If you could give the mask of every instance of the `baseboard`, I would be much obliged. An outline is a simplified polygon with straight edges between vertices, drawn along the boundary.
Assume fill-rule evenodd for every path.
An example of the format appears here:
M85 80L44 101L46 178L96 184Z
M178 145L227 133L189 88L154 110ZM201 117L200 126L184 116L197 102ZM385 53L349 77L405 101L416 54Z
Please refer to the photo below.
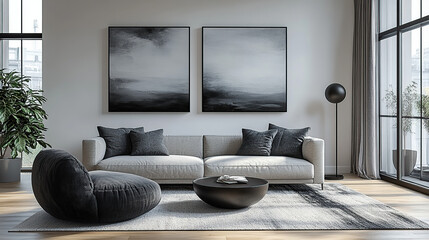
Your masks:
M343 174L350 173L351 169L351 167L349 166L338 166L338 172L339 174ZM325 166L325 174L335 174L335 166Z

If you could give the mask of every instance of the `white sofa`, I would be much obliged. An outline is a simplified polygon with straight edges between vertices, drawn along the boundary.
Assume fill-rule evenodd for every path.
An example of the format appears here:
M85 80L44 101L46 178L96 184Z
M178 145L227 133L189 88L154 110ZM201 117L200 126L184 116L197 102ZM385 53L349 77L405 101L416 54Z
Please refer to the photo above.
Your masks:
M309 184L324 184L324 140L306 136L302 147L303 159L279 156L241 156L235 155L241 144L242 140L241 136L165 136L165 143L169 152L170 156L119 156L103 159L105 154L106 146L104 139L99 137L83 140L83 154L82 161L87 170L102 170L131 173L151 179L161 184L189 184L195 179L205 176L234 175L240 175L263 178L274 184L294 184L298 183Z

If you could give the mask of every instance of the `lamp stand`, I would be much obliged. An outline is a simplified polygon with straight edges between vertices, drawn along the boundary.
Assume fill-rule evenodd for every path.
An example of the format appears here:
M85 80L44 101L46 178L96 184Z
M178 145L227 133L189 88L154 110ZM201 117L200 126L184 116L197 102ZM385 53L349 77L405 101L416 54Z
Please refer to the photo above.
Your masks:
M336 168L335 175L325 175L325 179L328 180L340 180L344 179L344 176L342 175L338 175L338 139L338 108L337 103L335 104L336 108L336 126L335 124L336 130L335 142L336 156L335 154L336 160Z

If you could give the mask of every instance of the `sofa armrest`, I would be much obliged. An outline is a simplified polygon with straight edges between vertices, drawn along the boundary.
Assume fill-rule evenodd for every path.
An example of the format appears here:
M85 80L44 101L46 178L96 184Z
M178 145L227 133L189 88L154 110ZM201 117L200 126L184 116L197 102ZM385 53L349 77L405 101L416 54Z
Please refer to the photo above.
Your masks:
M314 165L314 183L315 183L319 184L324 183L324 140L322 139L310 137L306 137L304 140L302 148L303 157Z
M104 157L106 149L106 144L103 138L99 137L94 137L96 138L86 139L82 141L82 162L86 169L89 170L93 170L94 168Z

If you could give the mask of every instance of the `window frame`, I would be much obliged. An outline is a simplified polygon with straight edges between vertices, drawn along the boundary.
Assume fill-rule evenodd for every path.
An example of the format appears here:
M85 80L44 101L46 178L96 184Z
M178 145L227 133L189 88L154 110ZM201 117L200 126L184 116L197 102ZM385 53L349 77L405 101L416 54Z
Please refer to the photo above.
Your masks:
M22 67L24 62L23 55L23 41L26 40L42 40L42 33L23 33L23 0L21 0L20 3L20 19L21 23L20 28L20 33L8 33L0 32L0 41L7 40L19 40L21 49L20 54L20 63ZM0 10L3 16L3 17L0 21L1 26L3 29L3 24L6 18L7 20L8 18L8 13L5 13L5 9L3 9L4 2L2 0L0 3L2 3L0 7ZM21 76L23 73L22 68L21 70ZM8 0L5 1L9 2Z
M24 46L24 41L29 40L38 40L43 41L42 37L42 33L23 33L23 0L20 1L20 18L21 24L20 28L21 32L19 33L4 33L3 30L3 25L5 21L8 17L9 13L5 13L4 5L4 1L0 0L0 12L3 16L0 20L0 27L2 28L2 32L0 32L0 42L7 40L19 40L20 42L20 46L21 50L19 54L20 58L20 62L21 68L20 72L22 77L24 73L24 50L23 52ZM23 172L31 172L32 167L22 167L21 170ZM3 66L3 58L0 59L1 66ZM6 0L8 5L9 4L9 0ZM5 49L3 49L3 52L5 52Z
M378 24L377 25L377 58L378 56L377 67L378 107L378 140L379 150L378 152L379 172L381 179L424 193L429 195L429 187L402 178L402 164L397 163L396 172L396 176L387 174L382 172L382 141L381 137L382 131L381 122L382 118L396 118L396 149L403 149L402 136L402 118L420 119L420 139L422 139L422 121L428 119L420 114L420 116L402 116L402 34L411 31L420 27L420 93L420 102L422 99L422 68L423 54L424 50L422 48L422 29L429 24L429 15L425 16L422 16L423 12L423 1L420 0L420 17L412 21L402 24L402 0L396 0L396 26L379 33L381 22L381 6L380 1L378 1L377 12L378 16L377 17ZM396 36L396 88L397 104L396 115L390 115L380 114L381 104L381 93L380 60L380 44L382 40L387 39ZM422 141L420 141L420 167L422 167L422 154L423 150L422 145ZM397 151L397 159L402 160L402 151ZM422 174L422 171L420 171L420 178Z

